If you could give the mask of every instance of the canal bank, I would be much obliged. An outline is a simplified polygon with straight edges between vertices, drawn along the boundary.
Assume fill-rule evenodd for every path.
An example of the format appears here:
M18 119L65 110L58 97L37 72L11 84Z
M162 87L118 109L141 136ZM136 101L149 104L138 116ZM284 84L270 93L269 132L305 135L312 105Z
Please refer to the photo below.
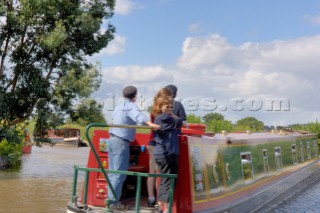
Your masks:
M72 186L73 168L75 164L85 166L86 166L89 149L88 147L76 147L56 146L52 147L48 146L44 146L41 148L34 146L31 154L24 154L21 168L17 170L12 170L0 171L0 212L11 213L54 213L65 212L66 201L70 200L71 194L70 189ZM82 181L83 177L80 175L78 180Z

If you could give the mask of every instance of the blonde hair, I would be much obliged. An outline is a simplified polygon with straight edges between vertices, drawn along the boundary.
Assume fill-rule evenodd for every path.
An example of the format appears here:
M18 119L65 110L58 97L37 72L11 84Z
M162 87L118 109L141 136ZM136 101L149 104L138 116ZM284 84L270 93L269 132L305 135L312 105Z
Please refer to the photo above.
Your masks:
M162 106L172 103L173 92L170 89L166 88L161 88L156 95L153 100L153 104L151 113L156 117L157 116L163 112L161 110Z

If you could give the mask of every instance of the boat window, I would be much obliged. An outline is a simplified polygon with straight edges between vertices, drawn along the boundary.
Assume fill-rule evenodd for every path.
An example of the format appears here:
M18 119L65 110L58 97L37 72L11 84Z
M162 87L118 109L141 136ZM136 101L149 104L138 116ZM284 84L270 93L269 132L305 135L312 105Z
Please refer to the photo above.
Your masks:
M281 170L282 168L282 158L281 151L281 147L276 147L274 148L275 156L276 170Z
M292 156L293 164L297 164L298 163L297 150L296 144L292 144L291 148L292 146Z
M311 158L311 150L310 143L308 140L306 144L307 148L307 156L310 161Z
M312 156L316 156L316 147L314 145L314 141L312 141L311 144L311 154Z
M300 146L301 160L303 163L304 161L304 151L303 144L301 141Z
M313 141L314 151L314 156L317 157L318 155L318 141L316 140Z
M262 149L262 153L264 166L264 170L265 176L269 173L269 166L267 153L267 149Z
M252 181L253 179L253 174L252 161L252 157L251 152L241 152L240 154L242 169L243 178L245 181L246 182Z

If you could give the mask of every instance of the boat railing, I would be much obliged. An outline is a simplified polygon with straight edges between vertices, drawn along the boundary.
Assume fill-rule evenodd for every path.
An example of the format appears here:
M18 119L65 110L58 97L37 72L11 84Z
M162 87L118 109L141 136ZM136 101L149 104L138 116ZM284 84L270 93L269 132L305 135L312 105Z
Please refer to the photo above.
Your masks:
M93 145L89 134L89 130L94 127L102 127L129 128L152 129L149 126L131 125L105 124L106 123L90 123L86 128L86 136L90 147L99 166L99 168L82 168L75 166L73 185L72 199L71 201L72 203L76 194L76 189L78 173L78 170L84 171L86 172L85 177L85 186L84 190L83 197L84 204L86 204L86 200L88 183L89 172L101 172L105 179L113 196L113 200L109 198L105 199L106 208L106 212L112 212L110 206L111 202L116 200L116 196L114 188L111 183L108 177L107 173L120 174L133 176L137 176L136 198L135 207L135 212L139 212L140 207L141 191L141 181L142 177L155 177L170 178L170 182L169 205L169 213L173 212L172 211L173 200L174 188L174 182L177 175L173 174L156 174L135 172L114 170L110 170L104 169L103 165L94 146Z
M178 176L175 174L161 174L147 173L135 172L115 170L110 170L104 169L102 170L106 173L118 174L132 176L136 176L137 178L136 196L135 201L135 212L140 212L141 189L142 185L142 178L145 177L152 177L169 178L170 180L169 203L169 212L171 213L172 212L172 208L174 191L174 184L175 178ZM88 182L89 172L102 172L100 168L90 168L80 167L76 165L74 167L74 172L73 185L72 192L71 203L77 202L75 198L76 198L78 174L78 171L85 171L84 188L82 200L82 205L86 206L87 202ZM112 200L107 198L105 201L106 207L106 212L112 212L111 208L110 207L110 201ZM112 192L115 192L114 191L113 187L110 183L109 188ZM109 183L109 180L107 176L107 180ZM115 194L113 193L113 197L115 197Z

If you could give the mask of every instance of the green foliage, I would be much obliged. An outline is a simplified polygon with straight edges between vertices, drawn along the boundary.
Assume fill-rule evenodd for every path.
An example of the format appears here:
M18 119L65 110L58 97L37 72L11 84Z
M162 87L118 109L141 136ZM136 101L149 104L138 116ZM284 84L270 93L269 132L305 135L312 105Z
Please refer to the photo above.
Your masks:
M190 114L188 115L187 116L187 122L190 123L201 123L201 117L199 116L194 115L196 114Z
M8 160L10 166L15 166L20 159L20 158L22 154L22 148L23 144L22 143L18 144L9 142L8 141L7 139L3 139L0 143L0 157L4 158L7 160Z
M51 141L47 139L47 134L46 130L49 129L50 129L49 120L50 120L50 116L52 112L50 108L47 104L47 103L44 99L40 99L37 104L37 109L36 114L37 114L36 118L36 122L33 134L34 138L34 142L35 141L37 146L41 146L41 142L49 142Z
M253 117L248 117L241 119L236 122L236 128L235 126L234 130L239 131L244 131L248 130L253 131L260 131L264 130L264 126L263 122L260 121Z
M2 22L0 28L0 126L13 126L30 118L37 108L37 118L40 123L36 128L40 127L39 132L46 124L51 125L53 113L58 114L59 119L67 114L73 114L72 108L75 100L89 97L100 85L101 80L100 67L89 63L86 57L98 52L107 46L114 37L115 27L110 24L101 28L102 23L113 16L113 11L115 4L115 0L64 1L58 0L20 0L18 4L11 0L0 6L0 14ZM41 105L45 109L39 109Z
M220 120L218 121L224 120L224 115L223 115L219 113L209 113L204 116L202 118L205 124L208 124L210 121L215 120Z
M232 128L232 124L231 121L228 121L224 120L224 115L223 115L219 113L209 113L202 117L203 120L206 125L206 131L209 132L220 132L223 130L230 132Z
M318 140L320 137L320 124L316 119L316 122L311 122L306 125L306 130L313 133L317 133L318 135Z
M82 126L85 126L91 123L106 123L106 121L102 112L103 105L99 103L92 99L83 99L80 104L78 104L75 108L75 112L73 113L71 118L73 122Z
M14 128L6 129L2 128L0 131L0 158L4 159L7 163L8 165L6 166L10 167L14 167L18 165L20 161L22 153L22 149L23 145L22 140L22 134Z
M297 131L298 130L306 131L317 134L318 140L319 150L320 152L320 124L317 119L315 122L310 122L307 124L293 124L289 126L293 128L293 129Z
M212 120L207 123L206 124L206 131L209 132L222 132L220 131L224 130L228 132L230 132L232 129L232 125L231 121L223 120Z
M69 114L72 114L73 112L72 108L73 104L72 100L76 98L87 98L95 91L99 88L101 81L101 74L99 70L99 66L97 63L95 66L91 65L86 67L86 69L81 71L81 64L78 62L74 62L71 66L71 68L69 72L58 80L59 87L57 87L53 98L50 102L60 107L61 110L69 111Z
M293 130L300 131L307 131L309 132L318 134L318 139L320 139L320 124L317 119L315 122L310 122L307 124L295 124L289 125Z
M14 144L20 144L22 141L22 136L23 138L21 131L16 130L19 128L1 128L0 126L0 141L4 140L5 139L11 143Z
M306 130L306 124L292 124L288 126L290 127L294 130L298 130L296 131L302 130Z

